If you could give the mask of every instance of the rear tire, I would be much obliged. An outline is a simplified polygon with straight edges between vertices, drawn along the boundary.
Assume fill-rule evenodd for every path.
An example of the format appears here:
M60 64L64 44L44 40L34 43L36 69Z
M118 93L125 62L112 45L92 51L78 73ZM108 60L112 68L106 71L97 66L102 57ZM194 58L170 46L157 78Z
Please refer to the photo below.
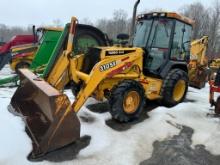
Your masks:
M141 84L140 85L137 81L129 80L125 80L115 87L112 90L109 101L110 105L110 112L113 118L121 122L127 122L135 119L138 118L144 107L145 103L145 99L144 90Z
M189 84L188 76L186 72L180 69L173 69L167 76L165 80L164 81L161 91L161 94L163 98L162 101L163 105L168 106L166 107L171 107L176 105L184 100L187 92L188 90L188 82Z
M107 44L107 42L103 35L99 33L102 33L98 31L97 31L92 28L93 29L83 27L88 25L85 25L81 27L80 28L80 24L79 27L77 30L77 31L74 42L75 48L74 53L77 54L85 54L90 46L91 47L106 46ZM80 45L83 43L78 40L83 39L84 39L86 43L85 45ZM95 45L91 45L91 43L90 42L94 42ZM89 42L87 41L91 41ZM82 47L83 46L85 47Z

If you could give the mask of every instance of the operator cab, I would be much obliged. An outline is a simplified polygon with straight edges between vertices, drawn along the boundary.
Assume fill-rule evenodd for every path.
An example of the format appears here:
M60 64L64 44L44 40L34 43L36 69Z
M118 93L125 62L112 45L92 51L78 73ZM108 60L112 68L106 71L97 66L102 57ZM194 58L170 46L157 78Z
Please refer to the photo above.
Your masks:
M169 70L177 64L180 65L184 63L184 65L189 61L190 57L190 46L192 27L194 21L190 19L175 13L155 12L151 13L139 15L137 19L136 30L134 35L133 46L138 47L142 47L145 51L143 68L144 74L150 74L161 77L165 77Z

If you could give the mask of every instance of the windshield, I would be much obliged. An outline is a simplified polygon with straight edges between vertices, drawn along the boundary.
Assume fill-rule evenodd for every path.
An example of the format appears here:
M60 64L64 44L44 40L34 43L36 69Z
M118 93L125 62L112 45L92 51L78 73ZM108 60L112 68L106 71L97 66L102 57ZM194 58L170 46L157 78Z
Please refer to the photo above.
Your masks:
M153 24L152 29L151 35L148 43L148 47L153 48L169 48L170 40L171 33L173 25L173 21L168 19L157 19L159 20L155 20Z
M152 22L152 20L142 20L144 21L139 21L136 26L136 31L135 36L133 41L133 45L136 47L145 47L147 43L148 37L149 35Z
M161 18L160 19L148 20L143 20L138 22L136 26L136 31L135 36L133 41L133 45L137 47L147 47L145 46L152 48L152 47L157 48L169 48L169 43L172 29L173 25L173 21L169 19L165 18L166 19ZM150 39L149 37L150 34Z

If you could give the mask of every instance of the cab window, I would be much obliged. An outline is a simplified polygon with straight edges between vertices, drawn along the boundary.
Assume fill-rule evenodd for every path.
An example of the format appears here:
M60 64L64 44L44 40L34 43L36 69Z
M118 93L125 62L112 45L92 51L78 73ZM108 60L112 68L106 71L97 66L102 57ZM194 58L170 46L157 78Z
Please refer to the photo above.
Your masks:
M136 32L134 37L133 44L136 47L144 47L146 46L150 31L152 23L152 20L145 20L138 22L136 26Z
M160 20L155 20L153 25L151 34L150 39L148 45L149 48L169 48L169 43L172 29L173 25L173 21L172 20L164 19L158 19Z
M191 29L192 31L191 26L185 24L179 21L176 21L176 25L175 28L173 41L171 51L171 59L174 60L181 61L185 60L187 56L189 56L190 43Z

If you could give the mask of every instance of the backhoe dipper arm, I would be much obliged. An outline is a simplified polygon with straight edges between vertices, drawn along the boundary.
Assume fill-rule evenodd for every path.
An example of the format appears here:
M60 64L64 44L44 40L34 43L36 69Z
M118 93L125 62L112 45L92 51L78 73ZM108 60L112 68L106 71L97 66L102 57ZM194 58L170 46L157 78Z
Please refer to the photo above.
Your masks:
M194 41L192 41L191 46L191 51L192 55L193 55L197 56L198 62L201 65L205 65L205 63L206 59L205 61L206 52L208 45L208 36L203 36L202 38Z

